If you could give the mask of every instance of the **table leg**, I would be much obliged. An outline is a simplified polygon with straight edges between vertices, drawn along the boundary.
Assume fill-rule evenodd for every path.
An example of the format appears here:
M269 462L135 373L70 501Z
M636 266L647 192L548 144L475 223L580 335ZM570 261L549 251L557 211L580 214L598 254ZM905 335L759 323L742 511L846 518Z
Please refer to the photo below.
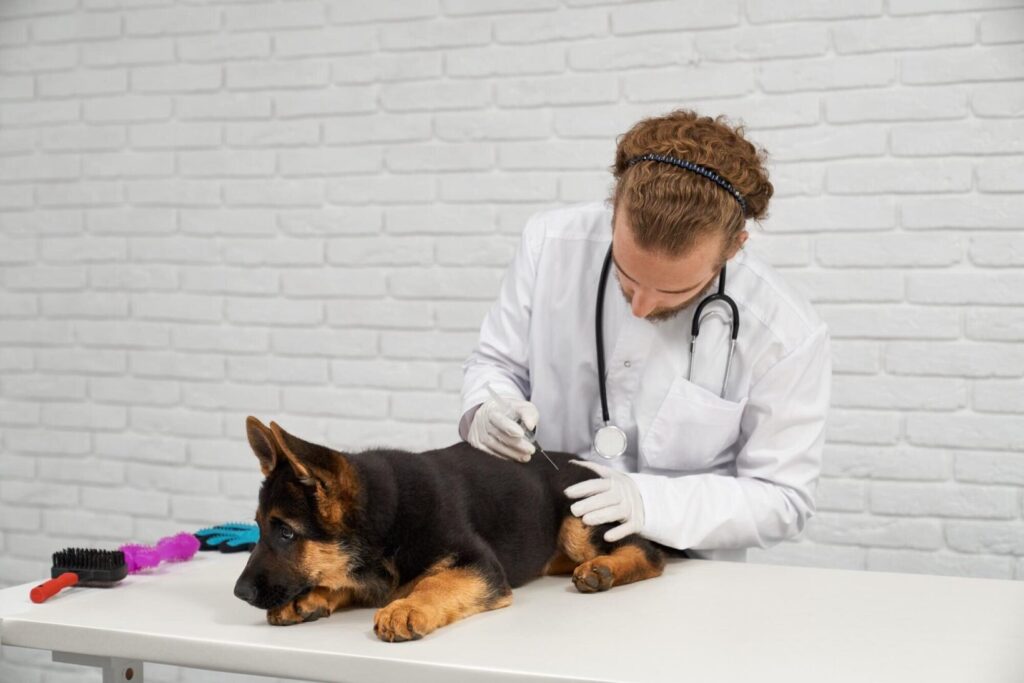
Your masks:
M53 661L63 663L99 667L103 673L103 683L143 683L144 679L143 672L143 662L138 660L54 651L52 655Z

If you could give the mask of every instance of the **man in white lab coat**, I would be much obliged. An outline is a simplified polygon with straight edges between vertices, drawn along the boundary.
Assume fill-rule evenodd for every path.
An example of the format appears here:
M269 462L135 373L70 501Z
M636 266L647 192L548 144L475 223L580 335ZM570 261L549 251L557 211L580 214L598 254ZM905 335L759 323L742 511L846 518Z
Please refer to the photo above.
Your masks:
M828 329L809 304L769 266L744 248L746 220L764 218L773 189L764 167L764 155L724 120L679 111L639 122L619 140L614 168L615 186L610 201L542 212L529 220L496 302L483 322L478 345L464 365L462 438L492 455L523 461L535 451L522 427L535 428L537 440L545 449L578 453L597 478L567 489L573 512L587 524L619 523L604 536L613 541L632 532L700 558L743 560L749 547L766 547L797 535L813 513L830 393L831 365ZM722 301L706 305L691 359L691 323L699 303L721 287L736 304L737 320ZM594 445L595 434L608 424L617 428L622 448ZM596 330L598 291L606 261L600 332ZM602 402L598 352L600 338L606 400ZM730 359L731 326L738 323L736 345ZM490 397L488 386L504 399L498 403Z

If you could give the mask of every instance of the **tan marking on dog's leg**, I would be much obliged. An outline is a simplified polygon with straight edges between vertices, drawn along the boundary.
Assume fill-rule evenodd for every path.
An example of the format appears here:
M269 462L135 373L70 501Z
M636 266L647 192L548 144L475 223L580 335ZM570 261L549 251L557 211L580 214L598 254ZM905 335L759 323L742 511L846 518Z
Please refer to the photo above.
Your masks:
M567 556L563 551L559 550L545 566L540 574L545 575L568 575L573 573L578 563Z
M406 597L398 598L376 612L373 629L380 639L389 642L398 642L418 639L439 628L466 617L483 611L500 608L511 604L511 592L494 597L492 587L480 573L470 568L445 568L431 572L414 582Z
M596 557L600 554L591 541L591 529L583 524L581 520L574 516L567 516L563 521L559 531L558 540L558 548L572 561L579 563Z
M612 587L659 576L664 568L664 560L660 558L652 563L642 548L635 545L624 545L613 550L611 554L599 556L585 562L577 567L573 575L573 583L580 592L588 593L608 590Z
M397 587L390 596L388 602L389 604L396 600L408 597L417 586L425 579L451 567L454 561L452 557L447 557L442 560L437 562L426 570L424 573Z
M354 594L352 590L346 588L335 590L323 587L317 587L308 593L281 607L267 611L267 621L273 625L288 625L310 621L329 616L338 609L353 603L354 599Z

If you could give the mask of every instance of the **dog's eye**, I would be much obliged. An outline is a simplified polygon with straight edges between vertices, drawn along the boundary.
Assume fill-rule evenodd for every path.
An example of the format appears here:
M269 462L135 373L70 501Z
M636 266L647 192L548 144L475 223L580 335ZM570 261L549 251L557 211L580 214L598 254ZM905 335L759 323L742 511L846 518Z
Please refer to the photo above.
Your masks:
M295 536L295 531L286 525L282 525L279 530L280 537L285 541L289 541L294 540Z

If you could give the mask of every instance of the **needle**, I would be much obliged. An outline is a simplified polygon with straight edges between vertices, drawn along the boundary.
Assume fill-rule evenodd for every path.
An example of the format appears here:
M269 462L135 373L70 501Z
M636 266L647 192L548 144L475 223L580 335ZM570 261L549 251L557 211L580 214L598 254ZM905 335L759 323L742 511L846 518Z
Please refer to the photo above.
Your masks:
M536 437L536 431L527 428L520 418L515 418L516 423L520 425L524 431L526 439L540 451L557 471L559 468L539 444ZM515 416L515 412L506 400L495 392L487 382L486 388L490 395L506 413L510 417Z

